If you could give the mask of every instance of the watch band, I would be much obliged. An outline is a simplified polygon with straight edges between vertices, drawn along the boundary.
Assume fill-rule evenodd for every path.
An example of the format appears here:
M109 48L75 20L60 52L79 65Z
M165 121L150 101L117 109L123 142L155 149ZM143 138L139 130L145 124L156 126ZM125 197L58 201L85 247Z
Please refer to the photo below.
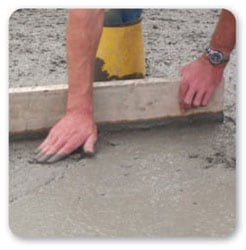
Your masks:
M225 57L224 53L218 50L213 50L213 49L208 47L208 48L205 49L205 53L211 63L211 64L216 65L225 64L229 61L230 57L229 56Z

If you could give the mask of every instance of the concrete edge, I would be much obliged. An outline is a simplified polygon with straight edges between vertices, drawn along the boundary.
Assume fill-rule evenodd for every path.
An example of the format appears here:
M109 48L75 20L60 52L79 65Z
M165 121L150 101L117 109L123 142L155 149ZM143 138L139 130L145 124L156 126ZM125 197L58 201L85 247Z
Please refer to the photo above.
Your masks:
M183 125L198 123L208 122L213 123L211 122L216 122L216 123L224 121L224 113L221 109L221 111L213 113L204 113L192 115L176 117L165 117L161 119L157 119L140 121L129 122L111 123L97 123L98 128L98 132L113 132L125 130L146 129L150 129L156 127L170 126ZM50 128L44 128L36 130L16 133L10 133L9 140L12 141L16 141L25 139L32 140L43 138L47 136Z

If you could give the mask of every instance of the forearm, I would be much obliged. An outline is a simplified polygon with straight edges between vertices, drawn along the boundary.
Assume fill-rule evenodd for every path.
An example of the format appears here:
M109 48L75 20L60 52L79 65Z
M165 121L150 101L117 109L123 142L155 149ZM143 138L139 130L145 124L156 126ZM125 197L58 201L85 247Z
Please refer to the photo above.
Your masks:
M67 55L68 75L68 82L69 84L67 106L67 111L77 110L81 110L81 112L87 112L92 113L93 111L92 88L95 57L101 34L103 25L103 10L80 10L70 10L68 18L66 40Z
M229 11L224 9L223 8L218 22L214 32L210 43L210 47L216 50L218 50L222 52L226 55L230 55L230 54L233 49L235 45L236 37L236 21L234 15Z

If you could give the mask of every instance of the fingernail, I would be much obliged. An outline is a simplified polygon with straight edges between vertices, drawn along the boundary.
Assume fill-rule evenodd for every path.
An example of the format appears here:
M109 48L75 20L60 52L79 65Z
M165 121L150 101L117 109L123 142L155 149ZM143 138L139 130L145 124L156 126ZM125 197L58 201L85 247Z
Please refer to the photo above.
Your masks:
M53 154L43 154L41 151L35 158L36 162L39 163L45 163L49 158L53 156Z
M85 156L90 158L94 156L95 155L95 151L85 151L84 154Z
M54 163L58 161L67 157L69 155L65 154L56 154L54 155L47 160L47 163Z

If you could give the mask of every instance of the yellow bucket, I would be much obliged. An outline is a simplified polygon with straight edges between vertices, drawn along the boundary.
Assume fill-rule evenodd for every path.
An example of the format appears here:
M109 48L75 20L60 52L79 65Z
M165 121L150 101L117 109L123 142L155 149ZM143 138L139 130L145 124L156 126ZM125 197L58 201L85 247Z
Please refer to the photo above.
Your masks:
M97 52L95 66L94 81L102 81L122 79L129 79L144 78L145 74L145 68L144 45L143 40L141 19L135 23L122 26L104 27Z

